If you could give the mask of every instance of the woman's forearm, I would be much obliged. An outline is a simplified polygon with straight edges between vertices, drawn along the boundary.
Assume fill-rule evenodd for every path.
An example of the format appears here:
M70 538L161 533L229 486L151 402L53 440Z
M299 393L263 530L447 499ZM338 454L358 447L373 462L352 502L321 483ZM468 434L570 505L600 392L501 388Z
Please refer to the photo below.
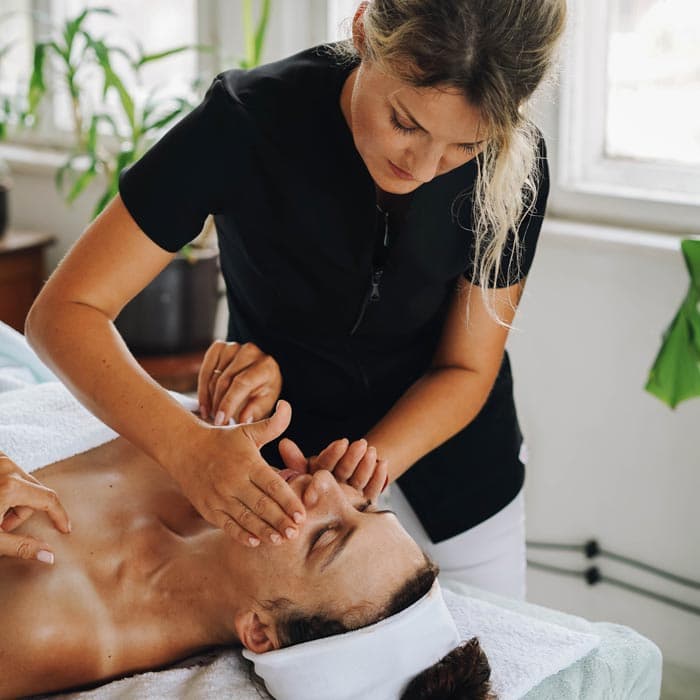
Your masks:
M202 428L203 424L165 391L139 366L111 321L103 312L88 305L76 302L46 300L33 307L28 317L25 331L29 342L39 356L61 379L75 396L97 417L166 468L174 462L178 452L186 442L184 436Z
M485 378L477 372L462 368L448 367L431 369L411 386L377 425L372 428L365 436L369 444L376 447L378 456L387 459L389 482L393 482L422 457L443 443L461 430L473 420L482 408L490 392L492 381Z

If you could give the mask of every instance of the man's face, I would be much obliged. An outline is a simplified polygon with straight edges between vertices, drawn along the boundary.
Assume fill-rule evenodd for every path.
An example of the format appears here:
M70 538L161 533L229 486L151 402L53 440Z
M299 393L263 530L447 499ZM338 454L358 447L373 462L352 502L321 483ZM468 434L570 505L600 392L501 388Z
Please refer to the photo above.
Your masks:
M460 93L429 88L415 88L387 75L374 65L363 61L349 79L344 89L341 104L345 115L350 124L355 144L376 184L385 191L397 194L406 194L432 179L464 164L476 156L483 148L485 136L481 113ZM407 172L409 176L401 176L392 166Z
M313 474L292 475L289 481L291 487L303 500L307 515L297 538L276 546L269 544L253 549L243 549L237 558L249 592L259 601L285 598L293 602L295 608L307 611L318 611L343 613L355 606L374 608L388 601L388 597L424 564L424 558L420 549L391 512L378 513L373 505L369 506L361 493L346 484L339 484L330 471L320 470Z

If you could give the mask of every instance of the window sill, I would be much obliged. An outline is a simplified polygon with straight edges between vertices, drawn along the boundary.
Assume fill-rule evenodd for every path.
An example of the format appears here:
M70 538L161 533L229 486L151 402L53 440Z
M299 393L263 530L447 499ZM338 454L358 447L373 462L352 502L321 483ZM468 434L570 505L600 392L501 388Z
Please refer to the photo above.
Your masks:
M12 175L27 175L52 176L59 167L64 164L68 156L68 152L64 150L22 144L3 142L0 146L0 158L6 162L10 169Z

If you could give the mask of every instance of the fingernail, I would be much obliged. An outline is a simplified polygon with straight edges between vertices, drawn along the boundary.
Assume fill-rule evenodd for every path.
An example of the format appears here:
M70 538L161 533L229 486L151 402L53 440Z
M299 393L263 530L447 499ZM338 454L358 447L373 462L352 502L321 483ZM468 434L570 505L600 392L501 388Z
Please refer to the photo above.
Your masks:
M216 426L220 426L222 425L224 421L225 415L223 411L218 411L215 417L215 421L214 422Z
M67 524L67 530L69 534L72 530L72 525L70 521L68 521Z
M294 521L299 524L303 521L303 517L302 513L298 512L294 512L293 517Z
M273 543L278 544L280 543L282 539L280 535L278 533L274 533L270 535L270 538Z
M297 535L297 530L291 527L287 527L289 528L286 528L285 533L288 539L294 539Z
M39 550L36 556L37 560L47 564L54 564L54 554L46 550Z
M260 540L257 538L250 536L248 540L251 546L257 546L260 544Z
M252 416L251 416L246 419L245 423L248 424L252 423L254 419Z

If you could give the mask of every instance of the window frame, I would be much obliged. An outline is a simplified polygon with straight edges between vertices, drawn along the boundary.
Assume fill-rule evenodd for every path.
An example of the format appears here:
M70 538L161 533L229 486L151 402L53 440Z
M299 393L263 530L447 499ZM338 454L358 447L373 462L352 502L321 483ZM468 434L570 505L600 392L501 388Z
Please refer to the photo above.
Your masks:
M557 217L592 221L650 230L660 230L675 233L697 233L700 216L700 172L688 166L656 163L609 157L605 155L605 130L607 90L607 55L610 9L606 0L572 0L569 5L569 24L561 55L561 70L557 100L546 103L540 99L537 107L548 144L554 175L548 210ZM661 181L669 184L663 189L654 184ZM694 183L683 192L681 185Z

